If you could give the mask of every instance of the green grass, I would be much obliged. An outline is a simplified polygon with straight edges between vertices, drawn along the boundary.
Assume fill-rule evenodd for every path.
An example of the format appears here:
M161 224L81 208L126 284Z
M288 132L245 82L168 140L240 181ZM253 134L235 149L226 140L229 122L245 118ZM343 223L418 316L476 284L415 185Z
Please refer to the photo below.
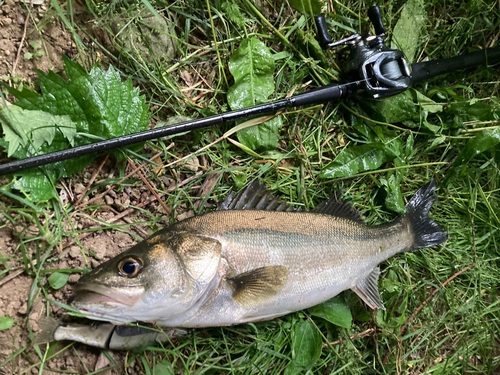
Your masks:
M443 76L418 87L419 91L445 107L442 112L427 115L428 123L437 126L434 133L417 120L388 124L361 99L296 110L284 114L278 149L255 158L225 138L215 143L233 124L150 142L140 154L148 159L162 150L161 165L169 165L161 178L150 163L143 172L172 211L169 216L157 203L137 210L141 213L128 224L104 224L93 215L104 206L99 201L80 209L55 200L37 204L18 191L9 192L0 199L0 227L15 228L16 253L7 257L0 254L0 280L16 269L24 269L34 280L28 303L30 307L52 292L46 279L69 254L63 247L67 240L75 240L88 260L82 267L88 267L93 253L79 242L78 235L99 230L104 232L121 231L140 238L133 226L137 225L149 234L174 221L178 215L191 210L198 214L212 209L233 188L240 188L258 176L277 194L301 208L312 208L336 190L344 191L347 199L364 214L370 225L387 222L398 216L386 206L384 184L392 176L398 177L405 202L426 182L435 176L440 184L439 200L432 210L433 218L446 228L450 240L442 246L396 256L381 265L380 291L387 310L374 314L350 291L342 293L350 307L355 321L348 331L302 311L268 322L224 328L201 329L175 343L128 353L126 362L145 374L200 373L282 374L297 354L293 349L299 323L311 322L320 334L323 345L320 357L309 372L323 374L399 373L418 374L495 374L500 370L500 169L500 149L496 146L466 161L466 169L450 175L449 165L479 129L498 126L499 67ZM179 52L175 61L146 63L132 50L113 55L86 23L71 15L69 5L52 8L47 14L62 19L72 33L88 36L96 47L77 42L80 63L91 62L97 48L104 63L112 64L141 87L154 114L154 124L179 115L197 118L229 110L226 100L227 88L233 82L226 63L246 35L259 38L275 53L287 51L276 62L276 90L270 99L282 98L296 88L299 93L338 76L339 54L325 51L325 65L300 38L316 35L310 18L291 9L286 3L256 9L250 1L238 2L244 25L217 2L180 0L167 5L160 1L151 3L157 11L173 20ZM426 23L418 40L417 57L433 59L452 57L478 47L498 45L500 22L500 2L472 1L425 2ZM385 141L401 140L403 165L388 161L376 170L333 179L321 179L319 173L345 149L370 142L365 134L385 128ZM369 31L366 12L371 3L363 1L333 2L334 12L329 15L337 26L330 30L334 41L350 35L347 30ZM132 12L150 2L85 2L96 24L112 34L111 21L126 9ZM126 176L131 169L123 163L112 169L108 164L87 193L91 198ZM75 355L73 348L56 344L36 349L45 370L50 369L51 356ZM393 29L401 14L404 1L385 1L382 6L386 28ZM17 356L26 357L31 348L17 348L1 363L8 372L18 373ZM128 187L145 187L135 173L114 189L120 197ZM201 162L204 174L196 176L181 158L195 154ZM199 194L199 187L214 173L220 174L208 197ZM193 90L187 95L180 89L188 86L182 77L187 72L193 77ZM59 191L64 184L89 181L83 174L56 184ZM437 288L437 292L401 333L401 328ZM178 183L192 177L192 181L170 191L167 177ZM27 319L16 317L15 328L28 331ZM449 277L468 267L472 266L444 286ZM139 22L138 17L124 16L128 22ZM78 228L82 218L92 225ZM91 173L99 165L97 161L86 170ZM135 164L145 164L144 159L134 157ZM354 335L373 329L363 338Z

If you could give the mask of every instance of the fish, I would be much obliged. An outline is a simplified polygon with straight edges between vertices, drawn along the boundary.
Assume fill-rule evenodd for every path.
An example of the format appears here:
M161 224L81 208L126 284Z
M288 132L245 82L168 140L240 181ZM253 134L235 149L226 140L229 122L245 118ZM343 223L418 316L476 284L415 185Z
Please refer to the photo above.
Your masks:
M437 198L437 183L433 179L416 192L406 206L406 213L389 223L373 226L367 225L361 216L350 204L340 201L335 194L311 211L296 210L275 196L256 180L237 195L230 193L216 210L178 222L161 230L81 277L74 287L74 293L68 303L91 319L121 324L139 321L167 327L190 328L224 326L269 320L325 302L345 290L352 289L371 309L385 309L378 290L379 264L397 254L443 244L448 238L444 229L429 217L430 210Z
M41 331L35 336L34 345L40 345L56 341L68 340L82 343L91 346L105 349L116 350L128 350L143 346L152 345L169 341L182 336L188 335L191 331L184 329L172 329L165 331L156 329L151 325L146 324L134 325L115 325L110 323L94 324L86 324L71 322L62 322L50 316L44 316L37 323Z

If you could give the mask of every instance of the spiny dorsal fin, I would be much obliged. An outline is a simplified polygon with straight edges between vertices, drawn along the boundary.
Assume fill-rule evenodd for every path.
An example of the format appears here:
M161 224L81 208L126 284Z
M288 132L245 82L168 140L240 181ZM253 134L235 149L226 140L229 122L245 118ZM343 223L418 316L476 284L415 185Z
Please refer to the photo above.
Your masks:
M237 302L245 306L249 307L255 304L268 299L279 293L283 288L288 278L289 270L284 266L269 266L256 269L236 276L228 279L234 288L232 297Z
M295 211L294 208L272 194L264 185L259 183L258 180L255 180L236 195L232 192L228 195L222 203L218 206L217 210L254 210L277 211L284 211L286 212Z
M367 305L373 309L380 309L385 310L385 308L379 294L378 285L378 280L380 273L379 267L375 267L372 271L367 277L362 280L354 287L352 289Z
M353 208L349 203L339 201L339 197L340 193L333 193L329 199L320 203L312 212L326 214L351 220L356 222L366 224L362 217L360 213Z

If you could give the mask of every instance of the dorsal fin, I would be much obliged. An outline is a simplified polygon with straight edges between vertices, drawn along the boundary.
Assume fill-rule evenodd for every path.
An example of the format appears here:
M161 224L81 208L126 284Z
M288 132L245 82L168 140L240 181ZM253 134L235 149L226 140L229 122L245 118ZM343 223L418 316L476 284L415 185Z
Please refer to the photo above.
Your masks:
M255 180L236 195L232 192L228 195L222 203L218 206L217 210L254 210L277 211L284 211L286 212L295 211L295 209L282 200L274 196L264 185L259 183L258 180Z
M326 214L351 220L360 223L365 223L364 219L358 211L356 211L354 207L348 203L339 201L339 197L340 193L336 192L337 193L332 194L329 199L320 203L312 212Z

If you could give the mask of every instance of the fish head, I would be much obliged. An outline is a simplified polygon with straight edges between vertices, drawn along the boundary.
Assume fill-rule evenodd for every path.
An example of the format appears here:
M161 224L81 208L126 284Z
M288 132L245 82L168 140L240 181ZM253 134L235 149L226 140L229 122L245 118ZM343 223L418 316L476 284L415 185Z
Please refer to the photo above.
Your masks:
M221 243L215 239L196 235L192 233L163 230L150 238L141 242L114 258L100 265L80 278L74 289L71 305L92 319L116 322L134 322L138 321L149 322L164 321L184 314L195 305L200 303L214 290L220 262Z

